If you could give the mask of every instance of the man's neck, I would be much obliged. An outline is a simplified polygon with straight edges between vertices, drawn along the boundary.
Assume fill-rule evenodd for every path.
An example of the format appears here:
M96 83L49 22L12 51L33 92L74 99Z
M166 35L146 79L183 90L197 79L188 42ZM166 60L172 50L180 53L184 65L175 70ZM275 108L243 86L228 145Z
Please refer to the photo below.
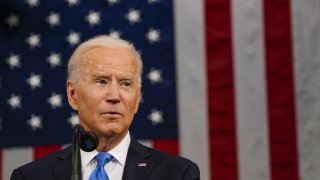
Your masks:
M109 151L119 144L124 138L128 132L125 133L121 135L108 136L109 137L103 136L99 137L99 144L97 148L96 147L97 151L102 152L102 151L107 152Z

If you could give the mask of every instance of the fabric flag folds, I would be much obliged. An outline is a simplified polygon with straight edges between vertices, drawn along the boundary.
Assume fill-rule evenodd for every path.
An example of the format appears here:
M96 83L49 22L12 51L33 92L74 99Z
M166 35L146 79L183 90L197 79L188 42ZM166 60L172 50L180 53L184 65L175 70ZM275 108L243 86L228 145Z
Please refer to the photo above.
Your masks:
M59 150L71 142L72 127L78 123L78 117L69 107L65 93L66 64L75 46L94 35L105 34L126 39L134 43L141 53L144 63L143 86L139 112L136 116L130 132L145 145L170 153L186 157L200 165L201 179L234 180L316 180L320 175L320 148L319 144L320 130L320 0L314 0L198 0L171 1L167 0L97 0L93 1L65 0L46 1L36 0L2 0L0 4L0 109L0 179L7 180L14 168Z

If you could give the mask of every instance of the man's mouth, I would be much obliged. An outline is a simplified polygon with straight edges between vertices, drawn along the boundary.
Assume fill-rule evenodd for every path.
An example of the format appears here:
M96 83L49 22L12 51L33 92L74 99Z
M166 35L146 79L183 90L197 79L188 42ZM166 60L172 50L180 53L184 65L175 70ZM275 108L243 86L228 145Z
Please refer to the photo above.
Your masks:
M122 113L115 111L107 111L102 113L101 114L101 115L109 117L113 117L114 118L123 116Z

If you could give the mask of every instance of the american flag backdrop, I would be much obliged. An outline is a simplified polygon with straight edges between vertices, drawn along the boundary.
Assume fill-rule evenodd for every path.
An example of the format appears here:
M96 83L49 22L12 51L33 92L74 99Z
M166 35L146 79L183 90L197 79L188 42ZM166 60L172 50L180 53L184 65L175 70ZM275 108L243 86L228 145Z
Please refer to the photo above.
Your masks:
M73 50L78 44L95 35L105 34L126 39L133 42L142 55L144 66L142 96L139 111L130 130L134 137L147 145L170 153L188 157L199 165L202 179L229 180L317 180L320 176L320 26L320 0L202 0L91 0L0 0L0 7L0 159L0 179L9 179L12 169L58 150L71 143L72 128L78 121L77 116L68 105L65 92L66 64Z

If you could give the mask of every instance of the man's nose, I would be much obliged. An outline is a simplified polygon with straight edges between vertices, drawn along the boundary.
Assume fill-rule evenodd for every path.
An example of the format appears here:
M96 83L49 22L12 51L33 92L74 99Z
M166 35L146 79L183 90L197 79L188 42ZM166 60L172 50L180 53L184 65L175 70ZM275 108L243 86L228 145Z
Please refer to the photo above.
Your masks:
M114 104L120 102L120 98L119 87L117 83L113 82L110 85L109 83L109 87L107 91L109 92L107 92L107 96L106 98L107 102Z

